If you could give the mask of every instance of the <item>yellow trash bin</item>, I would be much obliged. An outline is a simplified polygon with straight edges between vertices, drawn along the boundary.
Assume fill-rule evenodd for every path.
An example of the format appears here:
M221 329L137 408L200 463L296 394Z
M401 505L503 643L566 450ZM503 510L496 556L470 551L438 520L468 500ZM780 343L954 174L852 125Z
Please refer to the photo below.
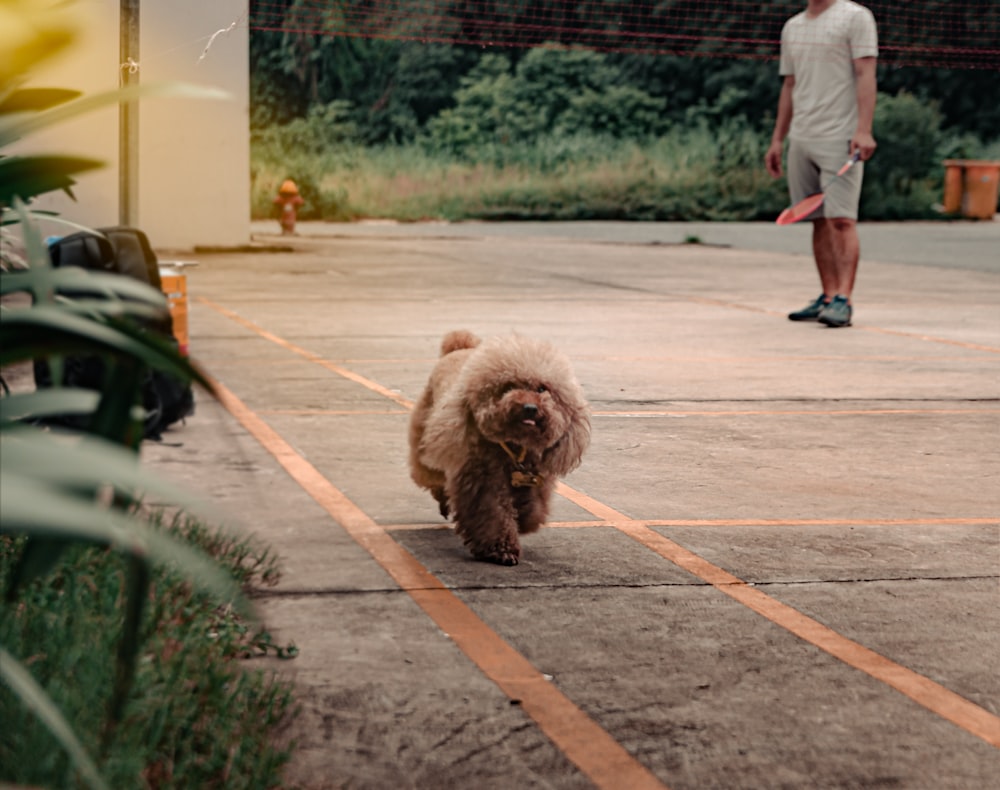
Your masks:
M169 310L172 320L174 336L178 343L180 353L187 357L189 353L189 332L187 280L183 269L188 266L197 265L196 262L178 261L160 262L159 270L163 292L167 299Z
M946 214L961 214L965 217L979 219L991 219L997 211L998 199L998 182L1000 182L1000 162L976 160L945 160L944 201L943 209Z

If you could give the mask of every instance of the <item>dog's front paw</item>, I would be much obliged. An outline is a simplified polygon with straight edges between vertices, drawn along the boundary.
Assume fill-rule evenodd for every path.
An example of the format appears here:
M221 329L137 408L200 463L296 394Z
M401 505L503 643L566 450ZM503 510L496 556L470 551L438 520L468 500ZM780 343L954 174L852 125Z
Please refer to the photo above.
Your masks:
M519 545L512 545L508 543L502 542L490 546L480 547L473 551L473 556L478 560L487 562L491 562L505 566L513 566L518 564L520 558L521 550Z
M450 515L450 510L447 496L443 488L435 488L430 491L439 505L439 513L443 518L448 519Z

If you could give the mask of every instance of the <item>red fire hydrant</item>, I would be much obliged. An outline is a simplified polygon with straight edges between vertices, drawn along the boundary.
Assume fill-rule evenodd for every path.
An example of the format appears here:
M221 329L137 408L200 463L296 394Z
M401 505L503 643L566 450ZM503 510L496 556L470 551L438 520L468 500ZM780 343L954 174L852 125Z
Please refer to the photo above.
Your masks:
M295 183L290 179L286 179L279 188L278 196L274 198L274 203L280 207L281 215L279 220L283 235L295 235L295 228L297 216L297 210L304 202Z

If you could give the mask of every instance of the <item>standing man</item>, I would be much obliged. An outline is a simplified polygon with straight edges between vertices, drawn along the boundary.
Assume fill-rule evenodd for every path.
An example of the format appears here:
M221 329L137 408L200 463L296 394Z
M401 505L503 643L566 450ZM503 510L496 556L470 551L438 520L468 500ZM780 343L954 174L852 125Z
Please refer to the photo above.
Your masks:
M789 141L787 161L789 193L793 204L820 190L855 152L862 160L829 185L823 205L808 217L813 221L813 252L823 292L813 303L787 316L794 321L817 320L831 327L850 326L852 314L851 298L860 254L856 223L863 175L863 162L871 158L877 146L871 131L876 100L877 26L872 12L852 0L808 0L807 9L786 21L781 36L780 74L783 78L774 131L764 164L774 178L782 176L782 153L786 136Z

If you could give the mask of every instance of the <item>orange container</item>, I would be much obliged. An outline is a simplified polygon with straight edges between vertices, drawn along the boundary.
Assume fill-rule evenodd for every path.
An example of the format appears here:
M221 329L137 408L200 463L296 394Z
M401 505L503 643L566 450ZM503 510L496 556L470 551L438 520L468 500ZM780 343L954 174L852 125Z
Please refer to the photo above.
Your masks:
M943 211L947 214L956 214L960 213L962 206L964 171L961 160L945 160Z
M983 219L992 219L997 210L998 202L998 184L1000 184L1000 162L970 162L966 164L965 192L967 199L963 211L966 216Z
M961 213L964 217L979 219L992 219L997 210L998 202L998 183L1000 183L1000 162L973 160L945 160L944 201L944 212L950 214Z
M167 299L173 325L173 334L179 345L180 352L186 357L189 353L188 298L186 275L169 269L161 269L160 273L163 291Z

